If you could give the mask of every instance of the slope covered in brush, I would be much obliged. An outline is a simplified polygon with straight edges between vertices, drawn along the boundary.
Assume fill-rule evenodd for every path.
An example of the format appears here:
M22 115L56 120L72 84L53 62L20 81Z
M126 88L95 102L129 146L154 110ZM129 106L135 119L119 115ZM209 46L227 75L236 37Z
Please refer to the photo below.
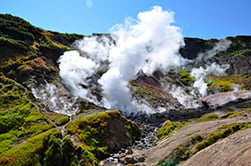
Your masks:
M109 153L117 149L130 144L141 136L140 131L136 124L128 120L117 111L104 112L104 109L94 105L79 101L80 114L77 118L76 122L72 120L67 126L67 131L65 131L64 126L70 120L69 116L53 112L55 110L49 110L48 106L43 104L33 96L31 87L35 88L39 85L49 82L57 83L64 89L63 85L60 81L58 74L59 71L57 61L64 51L75 49L70 45L77 39L83 38L83 35L71 34L64 34L56 32L48 31L35 27L23 19L9 15L0 14L0 19L0 165L79 165L90 165L97 164L98 160L104 158ZM111 127L116 126L123 128L118 135ZM109 131L110 135L96 135L102 130ZM79 129L76 131L69 127L75 124L79 124ZM121 140L121 145L109 140L116 138ZM102 136L108 141L98 143L97 140L102 140ZM86 119L84 123L80 123L81 119ZM81 133L87 134L84 138ZM91 117L92 112L97 113ZM84 118L88 113L89 117ZM98 121L94 120L98 117ZM103 124L103 127L98 127ZM71 138L70 135L76 139ZM72 143L77 140L79 141Z

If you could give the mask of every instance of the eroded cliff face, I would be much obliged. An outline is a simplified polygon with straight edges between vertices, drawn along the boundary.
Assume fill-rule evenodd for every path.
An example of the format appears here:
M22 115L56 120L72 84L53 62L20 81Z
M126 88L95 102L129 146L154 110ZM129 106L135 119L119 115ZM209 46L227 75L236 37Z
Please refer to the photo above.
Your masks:
M22 19L9 15L0 15L0 146L0 163L4 165L83 165L98 165L99 160L109 157L109 153L115 153L121 149L131 145L142 136L139 126L115 110L108 110L102 106L76 96L72 94L70 89L59 76L58 58L66 51L76 49L72 43L76 40L87 36L72 34L65 34L39 29ZM184 58L191 60L189 64L180 68L167 71L157 71L152 75L147 75L139 72L136 78L128 83L133 99L146 105L153 113L149 115L145 113L136 114L130 118L136 120L144 129L145 135L152 131L151 137L159 126L163 126L156 134L161 139L153 149L142 152L142 148L137 150L133 150L129 157L125 153L123 158L118 158L117 163L120 159L123 164L130 164L152 165L170 163L177 164L181 161L188 160L184 164L194 163L208 153L204 153L207 149L197 147L199 143L203 143L213 131L228 132L222 137L227 143L216 143L219 139L214 140L212 144L208 145L213 151L219 147L227 145L236 149L236 152L242 152L241 146L232 145L233 140L238 141L235 136L240 136L244 133L249 135L249 130L244 130L250 127L250 104L251 70L250 63L251 37L247 36L227 37L231 43L227 49L217 52L214 56L207 58L200 58L201 54L209 55L208 51L213 49L219 41L215 39L207 40L192 38L185 38L186 45L179 51ZM225 76L216 76L210 73L201 79L207 86L207 96L203 98L200 93L194 86L196 78L191 75L193 69L202 66L203 71L208 72L205 65L214 63L221 64L230 64ZM104 68L92 76L92 85L79 85L79 87L87 89L100 100L102 99L102 90L96 81L108 69ZM244 153L232 154L228 153L227 156L234 158L244 158L246 163L250 162ZM94 34L99 38L103 37L103 34ZM216 114L205 114L216 110ZM240 160L229 160L234 164ZM190 140L196 135L198 140ZM226 131L218 129L225 126ZM213 163L219 163L217 157ZM86 53L79 51L83 57ZM251 150L247 146L246 153ZM224 155L219 150L219 156ZM104 35L111 40L109 35ZM173 134L167 135L174 130ZM211 153L206 157L210 158ZM137 153L135 157L133 152Z

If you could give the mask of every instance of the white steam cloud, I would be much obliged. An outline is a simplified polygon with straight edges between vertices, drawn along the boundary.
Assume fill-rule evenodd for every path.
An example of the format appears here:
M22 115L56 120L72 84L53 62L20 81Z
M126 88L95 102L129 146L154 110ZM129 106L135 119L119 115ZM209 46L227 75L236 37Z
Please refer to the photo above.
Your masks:
M175 84L167 84L165 87L165 91L169 93L175 98L176 98L183 107L188 108L197 108L201 106L198 100L198 96L200 96L195 92L197 92L196 90L189 88L186 87L186 88L179 86Z
M96 81L91 78L98 70L104 73L98 81L96 80L102 87L104 95L102 101L104 106L115 109L119 109L126 114L134 113L137 109L139 112L140 106L134 101L132 101L130 91L128 87L128 81L135 79L136 75L140 70L147 74L151 74L158 69L168 71L166 70L183 65L188 61L179 55L179 50L184 44L183 38L179 28L173 25L174 19L174 12L163 11L161 7L155 6L149 11L138 13L137 20L127 19L123 25L117 25L112 28L111 36L112 40L107 37L91 37L85 38L77 43L77 47L83 52L81 54L76 51L67 52L62 55L59 61L60 75L65 83L73 92L77 96L95 101L95 97L91 96L89 91L82 87L90 85L91 81Z
M84 85L84 87L88 86L89 82L88 78L93 75L96 70L96 66L95 62L88 58L80 55L79 52L75 51L69 51L64 53L64 55L60 57L59 61L60 65L59 66L60 71L59 73L64 82L73 94L73 95L78 96L84 99L91 101L95 103L96 102L95 98L91 97L88 89L86 88L82 88Z
M205 68L201 67L192 69L191 76L195 78L195 83L194 81L193 87L197 88L202 96L203 97L207 95L207 83L203 80L207 77L206 76L210 75L221 76L225 75L225 71L229 68L229 65L227 64L220 65L215 63L210 64L212 65L206 65L206 67Z
M194 81L193 87L197 88L202 96L203 97L205 97L207 94L207 88L208 86L206 82L204 82L205 77L209 75L212 75L221 76L225 75L225 71L229 68L229 65L227 64L219 65L215 63L211 63L213 64L208 64L204 67L206 68L201 67L192 69L191 76L195 78L195 83ZM232 42L229 40L225 39L221 39L220 41L216 43L216 44L213 48L209 50L204 53L200 53L196 59L195 58L195 63L206 62L212 58L217 54L222 51L224 51L228 49Z
M204 53L200 53L196 59L195 61L199 61L198 62L202 60L206 61L210 59L220 52L223 51L227 50L232 43L232 41L227 39L222 39L218 42L217 42L215 46L211 49Z
M84 39L80 40L75 43L75 46L84 53L86 54L85 56L95 62L95 64L100 65L101 62L103 61L103 62L108 59L109 52L111 48L114 44L112 40L106 36L91 36L89 37L85 37Z
M102 37L93 36L87 37L75 43L75 47L76 47L81 51L68 51L63 54L58 61L60 70L59 74L70 91L75 95L92 102L96 104L101 104L97 100L95 96L90 93L90 92L97 82L97 78L93 76L99 71L105 71L108 66L107 61L110 49L113 44L112 41L105 36Z
M45 85L41 85L37 87L32 87L32 92L35 97L48 107L51 111L71 116L72 115L76 115L74 114L78 111L77 102L77 97L72 97L72 96L68 91L63 88L65 87L60 86L50 83L46 83Z
M137 73L141 70L147 74L151 74L157 69L165 70L182 65L186 62L178 53L180 47L184 45L183 37L178 27L171 25L174 22L173 17L174 13L165 11L163 11L161 7L155 6L151 11L143 12L138 14L138 20L135 20L136 24L134 24L128 19L126 20L124 25L117 25L113 29L117 30L112 32L112 36L116 41L116 46L111 48L109 53L110 69L103 75L99 81L99 82L103 87L105 95L106 94L105 98L110 104L110 108L118 108L127 112L130 110L136 109L135 105L130 101L131 97L130 92L127 86L129 81L135 78Z

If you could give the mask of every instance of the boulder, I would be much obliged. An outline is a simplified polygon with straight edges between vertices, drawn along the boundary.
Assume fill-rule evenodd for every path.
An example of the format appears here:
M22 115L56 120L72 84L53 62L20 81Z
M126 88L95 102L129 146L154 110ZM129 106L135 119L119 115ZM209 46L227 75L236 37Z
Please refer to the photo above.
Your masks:
M211 108L217 108L225 105L232 102L236 102L242 100L246 100L251 99L251 91L249 90L241 90L239 91L221 92L219 93L207 96L202 99L202 102L206 105Z

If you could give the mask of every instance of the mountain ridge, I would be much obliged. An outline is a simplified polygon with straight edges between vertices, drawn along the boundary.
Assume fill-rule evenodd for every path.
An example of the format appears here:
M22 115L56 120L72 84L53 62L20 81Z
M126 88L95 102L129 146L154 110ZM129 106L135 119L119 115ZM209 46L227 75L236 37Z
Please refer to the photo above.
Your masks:
M140 131L139 126L149 126L160 127L162 123L167 120L175 121L171 130L177 128L175 132L182 131L183 126L177 127L180 120L189 122L194 119L222 109L227 113L239 117L246 115L250 117L250 96L244 99L238 98L234 103L228 102L224 105L209 109L206 99L198 109L190 109L182 108L177 98L173 97L165 87L176 85L189 91L195 80L190 76L192 67L204 66L208 62L216 62L220 64L230 63L226 76L215 76L211 75L205 79L209 84L208 88L209 94L224 95L233 90L232 86L238 84L240 88L249 92L251 87L251 63L250 59L251 51L251 36L226 37L232 42L228 50L220 51L213 57L209 59L201 59L197 62L185 68L171 70L166 73L159 71L150 76L139 73L137 79L129 81L134 97L138 100L142 100L154 108L163 107L166 111L150 115L140 115L136 117L126 117L118 111L108 110L91 102L71 95L68 87L64 84L59 76L58 58L66 51L78 49L71 43L88 36L75 34L64 34L56 32L43 30L35 27L21 18L0 14L0 80L1 85L0 94L1 101L0 114L0 139L1 143L0 150L0 163L7 165L37 165L98 165L98 161L132 144L141 138L144 131ZM64 115L57 112L39 98L36 98L32 89L37 88L41 90L45 89L48 84L48 95L43 99L48 100L52 93L66 98L66 102L74 102L70 109L78 108L77 115ZM195 38L184 38L186 45L179 50L183 57L192 60L198 58L200 53L206 53L213 48L220 40L214 39L206 40ZM140 157L140 161L136 161L135 156L131 156L131 160L117 158L127 164L147 164L151 153L151 149ZM170 156L165 159L159 157L155 165L164 161L167 163L177 159L176 164L184 159ZM65 99L61 98L57 100L59 111L64 103L59 103ZM210 120L220 121L223 113ZM94 36L100 37L105 35L109 37L109 34L94 34ZM103 95L96 88L95 92L97 96ZM167 121L161 128L170 127ZM245 111L237 104L243 104ZM126 118L133 118L137 124ZM165 139L169 138L168 134L164 134ZM18 150L21 155L15 155ZM243 120L248 123L248 119Z

